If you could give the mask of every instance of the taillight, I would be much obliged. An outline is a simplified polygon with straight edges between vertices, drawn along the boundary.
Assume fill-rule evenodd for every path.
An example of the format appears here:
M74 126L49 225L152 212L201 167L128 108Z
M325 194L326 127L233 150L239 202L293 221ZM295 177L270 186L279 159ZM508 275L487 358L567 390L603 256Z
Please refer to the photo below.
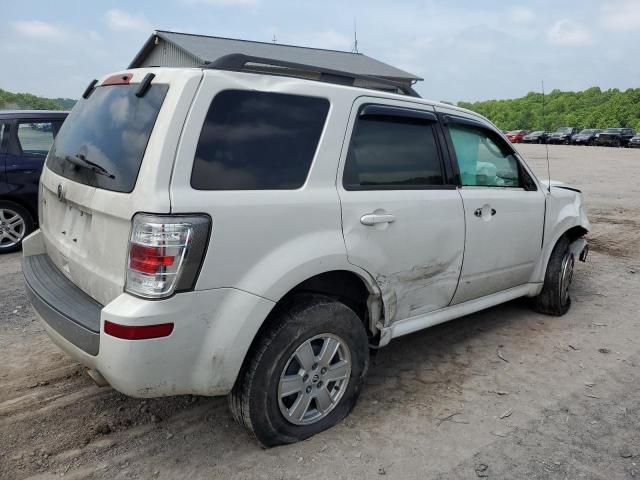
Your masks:
M127 274L125 288L127 292L146 298L161 298L169 296L175 292L193 289L205 253L211 225L210 217L202 215L171 215L163 216L144 214L136 214L133 219L127 263Z

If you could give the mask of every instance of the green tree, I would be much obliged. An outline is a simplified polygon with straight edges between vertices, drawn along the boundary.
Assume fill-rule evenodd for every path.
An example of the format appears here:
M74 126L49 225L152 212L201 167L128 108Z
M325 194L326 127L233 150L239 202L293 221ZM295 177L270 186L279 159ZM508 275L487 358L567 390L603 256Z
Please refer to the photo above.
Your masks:
M544 116L542 109L542 93L530 92L524 97L506 100L492 100L476 102L458 102L458 106L472 110L487 117L500 128L505 130L524 129L530 130L555 129L562 126L585 128L630 127L640 130L640 88L623 91L616 89L602 90L596 86L580 92L565 92L555 89L545 96Z

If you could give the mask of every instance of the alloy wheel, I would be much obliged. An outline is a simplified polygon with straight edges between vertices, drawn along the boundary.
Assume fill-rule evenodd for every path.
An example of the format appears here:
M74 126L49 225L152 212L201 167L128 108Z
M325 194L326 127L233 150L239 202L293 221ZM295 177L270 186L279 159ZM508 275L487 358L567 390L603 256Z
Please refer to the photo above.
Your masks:
M314 336L301 344L289 358L281 374L278 387L278 401L281 413L288 422L297 425L309 425L317 422L326 417L340 401L348 386L351 373L351 354L346 342L334 334L325 333Z
M574 258L571 253L567 253L563 259L561 264L560 281L560 296L561 304L564 305L567 301L569 297L569 291L571 284L573 276L574 266Z
M24 218L20 214L13 210L5 207L6 208L0 208L0 248L10 248L19 244L25 235L26 231L26 223Z

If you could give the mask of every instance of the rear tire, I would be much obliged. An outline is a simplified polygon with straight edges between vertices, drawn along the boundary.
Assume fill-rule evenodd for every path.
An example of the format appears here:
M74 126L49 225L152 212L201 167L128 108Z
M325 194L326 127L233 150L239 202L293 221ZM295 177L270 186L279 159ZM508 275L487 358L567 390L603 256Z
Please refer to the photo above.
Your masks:
M326 296L306 294L295 297L288 305L278 308L268 328L254 344L232 391L228 398L230 409L236 421L240 424L265 447L291 443L306 439L335 425L347 416L355 404L363 386L369 363L369 348L367 334L362 322L355 312L342 303ZM336 353L323 355L324 349L334 349Z
M0 200L0 254L15 251L21 249L22 240L35 229L35 225L30 213L26 209L19 205L9 201Z
M569 289L571 284L575 262L574 256L569 249L570 243L568 237L564 236L559 239L552 252L547 267L543 288L540 294L534 298L534 310L540 313L553 316L562 316L568 311L571 305L571 299L569 293Z

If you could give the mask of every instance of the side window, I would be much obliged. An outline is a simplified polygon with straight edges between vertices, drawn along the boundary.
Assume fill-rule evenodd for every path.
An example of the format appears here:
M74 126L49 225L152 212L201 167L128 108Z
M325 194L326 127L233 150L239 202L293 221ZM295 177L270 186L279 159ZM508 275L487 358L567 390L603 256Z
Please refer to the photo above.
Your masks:
M390 116L365 116L359 118L355 124L343 174L343 185L346 190L401 189L417 189L444 184L444 177L432 123L419 118Z
M306 180L328 114L329 100L321 98L276 93L228 90L220 93L213 99L200 134L191 175L191 187L200 190L244 190L295 189L301 187Z
M47 154L53 142L55 134L59 128L61 122L39 122L35 123L29 122L22 122L18 124L17 136L20 149L23 154L39 156L45 157Z
M449 131L454 148L460 172L462 186L514 187L521 187L522 183L520 178L518 162L509 148L502 144L501 140L484 129L460 124L449 124Z

